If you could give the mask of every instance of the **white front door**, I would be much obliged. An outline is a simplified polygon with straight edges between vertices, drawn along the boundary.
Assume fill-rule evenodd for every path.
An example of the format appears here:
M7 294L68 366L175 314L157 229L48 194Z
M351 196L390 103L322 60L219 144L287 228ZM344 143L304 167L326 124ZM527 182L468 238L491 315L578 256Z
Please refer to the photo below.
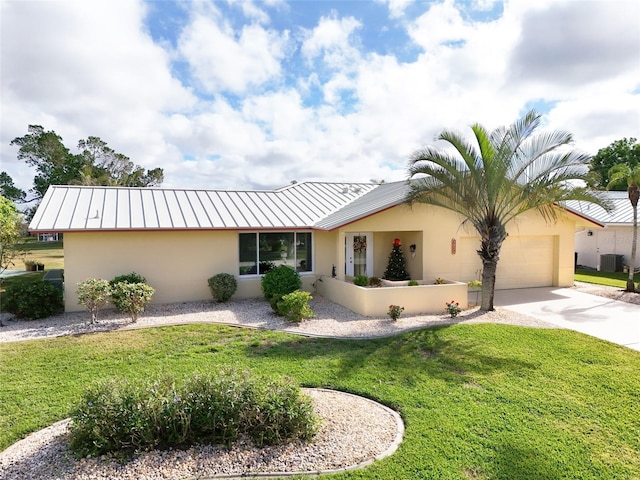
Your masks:
M365 275L369 277L373 276L373 233L347 233L345 244L346 274L347 276Z

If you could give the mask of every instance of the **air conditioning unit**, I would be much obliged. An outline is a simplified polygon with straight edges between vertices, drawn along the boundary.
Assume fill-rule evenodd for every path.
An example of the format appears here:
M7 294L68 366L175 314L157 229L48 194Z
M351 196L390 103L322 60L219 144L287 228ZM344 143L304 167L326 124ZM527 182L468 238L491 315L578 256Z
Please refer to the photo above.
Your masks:
M600 271L607 272L617 272L623 270L623 255L615 254L605 254L600 256Z

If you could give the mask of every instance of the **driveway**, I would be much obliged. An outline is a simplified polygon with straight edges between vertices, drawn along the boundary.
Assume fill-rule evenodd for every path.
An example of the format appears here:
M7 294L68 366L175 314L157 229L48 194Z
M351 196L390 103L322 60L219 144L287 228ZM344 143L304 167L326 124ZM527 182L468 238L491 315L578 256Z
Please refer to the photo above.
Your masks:
M624 302L581 292L571 288L544 287L544 288L504 290L496 291L494 305L536 318L563 328L571 329L633 349L640 351L640 305Z

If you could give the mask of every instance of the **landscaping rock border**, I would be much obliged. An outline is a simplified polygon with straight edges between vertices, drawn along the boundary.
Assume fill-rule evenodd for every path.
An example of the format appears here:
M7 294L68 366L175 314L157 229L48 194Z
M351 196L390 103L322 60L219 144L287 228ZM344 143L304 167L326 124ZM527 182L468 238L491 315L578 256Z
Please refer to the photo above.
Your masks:
M298 475L318 475L362 468L395 452L402 440L404 433L404 424L398 413L372 400L352 394L326 389L303 389L311 397L315 412L321 420L320 430L312 442L297 441L281 446L258 448L245 438L230 449L221 446L197 445L184 450L151 451L138 454L124 464L107 456L88 459L76 460L67 449L67 426L70 420L64 420L32 434L0 453L0 478L7 480L51 480L63 478L70 480L117 480L220 479L274 478Z

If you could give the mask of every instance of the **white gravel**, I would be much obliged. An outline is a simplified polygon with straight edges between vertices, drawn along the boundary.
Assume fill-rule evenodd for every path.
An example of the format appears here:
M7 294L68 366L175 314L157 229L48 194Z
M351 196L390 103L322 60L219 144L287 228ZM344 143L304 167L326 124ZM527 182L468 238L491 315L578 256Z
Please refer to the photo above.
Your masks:
M67 313L40 320L30 321L14 319L4 313L0 319L4 326L0 328L0 343L123 329L142 328L164 325L175 325L205 323L217 323L255 328L278 330L304 335L343 338L362 338L391 336L405 331L437 325L489 322L552 328L550 324L512 312L499 309L492 312L480 312L477 307L463 311L457 318L453 319L447 314L437 315L425 315L403 316L395 323L387 317L381 318L364 317L317 295L309 302L316 316L297 325L275 315L266 301L259 299L242 299L220 304L209 302L194 302L160 305L150 305L134 324L125 316L113 310L102 311L96 324L89 324L90 317L87 312Z
M305 393L311 397L315 412L322 421L320 430L312 442L295 442L281 446L257 448L249 441L238 442L230 450L222 446L199 445L183 450L154 451L138 454L124 464L106 456L79 460L73 458L67 448L67 420L61 421L22 440L0 454L0 478L7 480L93 480L134 479L139 480L224 478L271 474L312 473L358 468L391 454L397 449L404 431L403 423L398 414L375 402L358 396L322 389L305 389Z

